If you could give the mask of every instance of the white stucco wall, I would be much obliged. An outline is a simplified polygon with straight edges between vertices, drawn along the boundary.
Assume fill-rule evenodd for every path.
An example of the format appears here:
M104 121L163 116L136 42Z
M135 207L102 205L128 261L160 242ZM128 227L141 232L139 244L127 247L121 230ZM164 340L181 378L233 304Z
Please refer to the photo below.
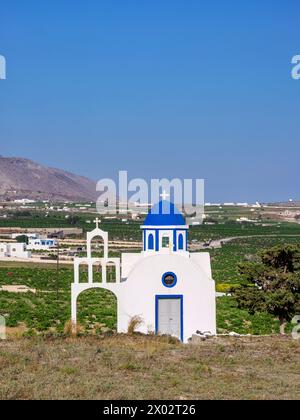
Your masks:
M0 257L4 257L23 258L30 258L32 254L28 251L25 243L0 243Z
M6 256L7 248L7 244L5 243L0 243L0 257L4 257Z
M141 253L122 253L121 260L121 264L122 268L121 273L121 278L123 279L127 279L129 275L129 274L137 263L144 257Z
M193 254L188 258L177 253L171 253L167 255L158 254L139 258L138 263L132 267L126 281L116 288L116 294L118 298L118 332L127 332L128 324L132 316L139 315L143 318L144 322L139 331L147 333L155 330L155 295L183 295L183 341L186 342L197 330L208 331L215 335L216 331L215 284L211 278L211 274L209 254L203 253L197 255ZM177 284L172 288L165 287L162 282L162 275L168 271L174 272L177 277ZM128 253L126 259L122 259L122 270L127 273L126 261Z
M201 252L197 253L190 253L190 259L194 262L201 267L201 268L210 279L212 278L212 274L210 258L210 254L207 252Z
M72 284L72 319L76 324L76 301L79 294L92 287L100 287L112 291L117 297L118 332L127 332L129 323L132 317L138 315L143 319L143 323L137 330L146 334L155 331L155 303L157 295L183 295L183 341L186 342L197 330L210 332L216 335L216 326L215 283L211 277L210 258L208 253L190 254L190 257L176 253L164 254L157 254L150 256L146 256L139 254L127 254L122 254L122 281L117 283L76 283ZM169 270L177 275L177 284L171 288L165 287L162 282L162 275Z
M74 282L72 286L72 320L76 325L77 317L77 310L76 305L79 294L91 288L103 288L111 291L117 296L118 312L118 332L127 332L129 323L132 317L139 315L143 320L142 325L137 330L145 334L156 331L156 296L182 296L183 300L183 341L186 342L198 330L203 332L208 331L212 334L216 334L216 306L215 283L212 278L210 255L206 253L190 253L186 250L174 251L173 244L173 231L176 230L176 244L178 248L179 234L183 234L184 246L186 245L187 226L158 226L147 226L145 234L147 245L150 232L155 236L156 229L158 229L159 242L161 246L163 236L168 235L170 239L170 247L151 251L147 250L140 253L123 253L121 261L117 258L108 258L108 234L98 228L98 220L96 219L97 228L87 234L87 258L74 258ZM92 258L91 245L93 239L98 236L104 241L104 254L102 259ZM106 265L112 262L116 267L116 283L107 283L106 272ZM167 272L173 272L177 278L177 284L171 288L164 285L161 278ZM88 282L81 283L79 277L79 264L88 264ZM102 264L102 283L94 283L93 264ZM167 323L172 318L167 314Z

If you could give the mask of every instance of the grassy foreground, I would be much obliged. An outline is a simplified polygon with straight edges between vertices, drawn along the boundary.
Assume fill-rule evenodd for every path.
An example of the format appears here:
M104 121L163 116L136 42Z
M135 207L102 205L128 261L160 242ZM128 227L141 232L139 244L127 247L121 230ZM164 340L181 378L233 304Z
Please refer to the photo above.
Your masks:
M0 341L0 399L202 399L300 399L300 340L296 341L289 337L274 336L270 337L214 338L198 344L184 345L169 337L114 335L110 337L93 337L44 339L40 338Z

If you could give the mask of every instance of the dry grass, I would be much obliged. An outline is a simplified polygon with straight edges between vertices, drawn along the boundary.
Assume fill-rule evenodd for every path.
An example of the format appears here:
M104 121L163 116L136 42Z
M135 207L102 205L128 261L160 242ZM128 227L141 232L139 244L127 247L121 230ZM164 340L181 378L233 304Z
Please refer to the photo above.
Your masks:
M143 320L141 316L137 315L136 315L132 317L131 318L128 325L128 334L132 335L133 334L135 333L138 327L142 325L144 321Z
M73 320L67 320L64 326L64 335L67 337L76 337L78 333L79 334L83 334L84 333L84 329L78 321L76 324L71 321ZM54 332L55 334L55 331Z
M116 335L109 337L90 337L55 339L44 339L40 338L0 341L0 399L179 399L300 399L300 342L285 337L214 338L196 345L183 345L169 337L144 336L135 334L130 336L126 335Z
M9 339L21 339L28 330L25 323L19 323L17 327L6 327L5 334L6 332L6 337Z

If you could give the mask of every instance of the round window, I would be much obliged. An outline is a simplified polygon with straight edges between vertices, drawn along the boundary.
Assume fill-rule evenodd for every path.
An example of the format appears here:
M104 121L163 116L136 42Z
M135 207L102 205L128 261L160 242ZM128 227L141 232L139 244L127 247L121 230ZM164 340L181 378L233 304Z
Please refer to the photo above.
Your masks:
M177 282L177 278L175 274L171 272L168 272L164 274L162 278L162 281L165 287L169 287L170 288L175 286Z

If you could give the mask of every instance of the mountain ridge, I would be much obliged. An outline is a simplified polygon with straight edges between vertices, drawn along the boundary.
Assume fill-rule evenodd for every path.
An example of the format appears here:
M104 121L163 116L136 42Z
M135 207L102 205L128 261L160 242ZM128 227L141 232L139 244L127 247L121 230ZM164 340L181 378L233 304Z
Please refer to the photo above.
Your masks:
M4 157L0 155L0 197L3 199L16 199L23 198L39 200L68 200L73 201L80 200L95 201L97 197L96 186L96 182L86 177L75 174L61 169L45 166L30 159L19 157Z

